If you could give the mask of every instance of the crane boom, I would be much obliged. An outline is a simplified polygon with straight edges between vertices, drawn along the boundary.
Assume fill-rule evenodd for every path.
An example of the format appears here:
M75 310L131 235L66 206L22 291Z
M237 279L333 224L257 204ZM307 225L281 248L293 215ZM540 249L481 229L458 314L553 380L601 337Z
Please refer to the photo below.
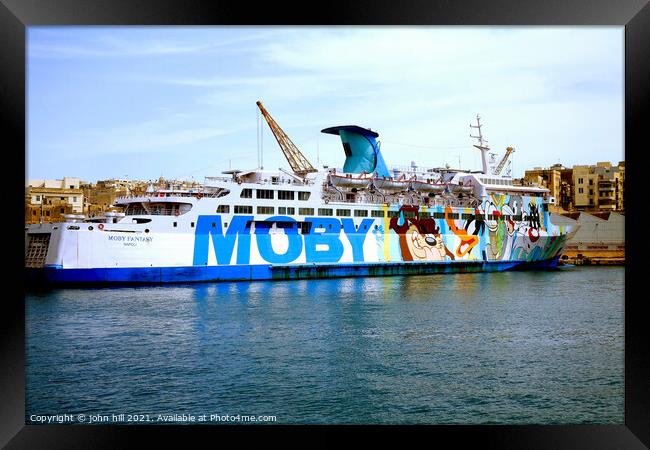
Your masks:
M499 163L494 172L495 175L499 175L506 163L509 156L514 150L512 147L506 147L506 152L502 159Z
M260 101L257 101L256 103L269 126L281 149L290 166L294 173L302 177L309 173L317 171L290 139L287 135L274 120L266 110Z

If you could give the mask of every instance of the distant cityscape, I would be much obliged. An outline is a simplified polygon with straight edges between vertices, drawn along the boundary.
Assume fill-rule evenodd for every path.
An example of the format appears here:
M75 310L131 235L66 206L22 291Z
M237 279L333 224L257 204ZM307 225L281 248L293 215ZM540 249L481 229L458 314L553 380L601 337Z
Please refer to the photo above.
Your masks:
M135 180L115 179L101 180L94 183L85 182L76 177L65 177L61 179L46 180L42 179L27 180L25 202L25 224L65 221L65 215L76 214L91 217L99 216L107 212L122 212L122 208L115 205L116 199L124 196L141 195L147 192L162 190L200 190L202 183L191 181L168 180L161 177L156 180ZM547 168L536 167L525 171L524 178L513 180L513 184L545 187L556 200L556 205L551 211L558 214L581 212L615 212L624 214L625 208L624 196L625 162L620 160L617 165L607 162L598 162L594 165L576 165L570 168L557 164Z
M94 183L85 182L76 177L65 177L61 179L46 180L40 179L27 181L25 201L25 224L65 221L65 216L71 214L83 215L87 217L101 216L106 212L122 212L122 208L114 205L118 197L142 195L148 191L167 190L190 190L199 189L203 184L192 181L167 180L161 177L157 180L133 180L117 179L101 180Z

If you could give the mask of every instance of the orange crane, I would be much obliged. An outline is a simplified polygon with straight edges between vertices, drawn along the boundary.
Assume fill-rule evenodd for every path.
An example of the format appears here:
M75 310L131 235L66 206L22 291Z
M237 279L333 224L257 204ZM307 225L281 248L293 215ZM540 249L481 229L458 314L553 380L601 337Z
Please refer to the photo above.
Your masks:
M292 170L296 174L304 178L307 173L317 172L317 171L290 139L287 135L274 120L266 110L260 101L257 101L256 103L268 124Z
M506 163L509 156L515 150L511 147L506 147L506 152L502 159L499 163L494 172L495 175L499 175L500 173L503 169Z

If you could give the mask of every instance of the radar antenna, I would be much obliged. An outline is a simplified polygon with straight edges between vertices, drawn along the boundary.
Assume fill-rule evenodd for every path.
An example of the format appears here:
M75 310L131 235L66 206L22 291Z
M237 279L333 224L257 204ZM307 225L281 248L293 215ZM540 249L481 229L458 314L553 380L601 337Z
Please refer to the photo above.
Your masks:
M266 110L260 101L257 101L256 103L269 126L281 149L290 166L294 173L304 178L307 173L318 172L317 171L290 139L287 135L274 120Z

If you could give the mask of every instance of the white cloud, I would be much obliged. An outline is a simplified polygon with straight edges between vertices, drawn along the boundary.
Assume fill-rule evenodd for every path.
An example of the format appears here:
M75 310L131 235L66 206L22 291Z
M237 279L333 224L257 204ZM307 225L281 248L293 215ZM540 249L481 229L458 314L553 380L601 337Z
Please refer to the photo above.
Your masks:
M101 152L114 153L162 148L204 142L229 134L238 136L228 148L255 149L255 101L259 99L295 142L305 142L303 151L315 162L317 140L321 159L337 166L343 161L339 141L332 136L318 136L320 129L338 124L359 124L379 131L389 163L402 166L412 160L437 166L447 162L456 165L459 154L464 165L479 163L469 135L469 123L480 112L486 124L485 133L498 154L508 145L515 146L517 169L558 162L593 163L592 159L617 161L622 153L623 113L623 28L515 27L502 28L482 27L297 27L289 28L249 28L237 33L218 31L192 34L164 28L135 41L117 32L77 42L59 40L30 46L30 54L63 60L76 55L119 61L137 61L130 57L140 55L163 56L161 63L98 73L103 78L145 85L160 98L169 98L168 111L177 110L173 99L181 98L186 117L167 117L162 108L160 118L143 117L138 126L118 127L109 125L57 138L60 148L92 146ZM285 163L270 134L266 129L266 158L272 166ZM255 157L248 153L237 166L255 165Z

